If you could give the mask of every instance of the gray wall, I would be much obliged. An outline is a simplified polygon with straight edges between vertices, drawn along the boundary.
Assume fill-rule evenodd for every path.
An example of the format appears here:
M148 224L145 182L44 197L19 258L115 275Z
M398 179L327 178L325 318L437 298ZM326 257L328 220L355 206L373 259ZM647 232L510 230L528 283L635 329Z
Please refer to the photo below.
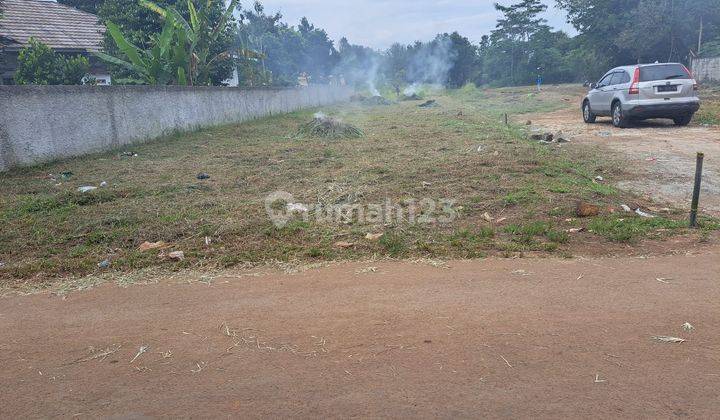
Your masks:
M117 148L123 145L142 142L179 131L190 131L205 127L246 121L255 118L294 111L304 108L321 106L348 100L352 93L351 88L334 86L314 85L307 88L287 89L243 89L222 87L134 86L95 87L91 86L0 86L0 172L16 166L28 165Z
M715 82L720 82L720 57L715 58L693 59L692 66L693 74L696 80L700 82L706 82L710 81Z

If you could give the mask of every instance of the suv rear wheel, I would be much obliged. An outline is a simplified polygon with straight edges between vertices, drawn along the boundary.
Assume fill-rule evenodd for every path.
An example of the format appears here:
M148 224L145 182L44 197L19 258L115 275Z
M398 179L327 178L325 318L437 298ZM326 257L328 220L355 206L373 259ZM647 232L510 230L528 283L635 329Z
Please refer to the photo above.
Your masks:
M591 124L596 122L596 120L597 116L593 113L590 107L590 104L588 100L585 100L582 107L583 117L585 123Z
M622 104L618 101L615 101L612 106L612 121L614 126L620 128L625 128L629 127L629 121L624 115L622 108Z
M686 116L676 117L673 120L676 126L687 126L691 121L693 117L692 115L684 115Z

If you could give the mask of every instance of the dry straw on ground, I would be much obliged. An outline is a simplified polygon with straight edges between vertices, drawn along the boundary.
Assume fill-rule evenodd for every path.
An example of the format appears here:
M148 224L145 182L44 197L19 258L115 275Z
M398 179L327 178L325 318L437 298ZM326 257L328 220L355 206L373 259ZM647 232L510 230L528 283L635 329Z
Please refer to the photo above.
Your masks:
M320 113L314 115L313 120L308 123L303 125L298 132L298 137L323 138L335 139L346 138L358 138L363 136L363 132L359 129L336 118Z

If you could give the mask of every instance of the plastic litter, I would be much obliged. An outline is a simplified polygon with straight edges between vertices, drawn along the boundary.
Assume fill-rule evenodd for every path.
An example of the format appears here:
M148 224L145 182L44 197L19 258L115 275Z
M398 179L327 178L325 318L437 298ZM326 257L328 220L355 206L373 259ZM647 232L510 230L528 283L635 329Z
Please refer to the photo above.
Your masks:
M99 187L91 186L80 186L77 191L81 193L85 193L93 191L97 189Z
M685 339L680 338L676 337L664 336L656 336L652 337L653 340L665 343L682 343L686 341Z
M635 210L635 213L640 216L646 218L655 218L655 216L645 212L638 208L638 209Z

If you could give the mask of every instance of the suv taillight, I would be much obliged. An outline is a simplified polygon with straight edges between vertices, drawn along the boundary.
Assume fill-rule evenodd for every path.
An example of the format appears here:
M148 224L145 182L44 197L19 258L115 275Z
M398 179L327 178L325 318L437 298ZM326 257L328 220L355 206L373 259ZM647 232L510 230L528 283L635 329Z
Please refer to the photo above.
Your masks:
M640 67L636 68L634 74L633 81L630 87L629 92L630 95L638 95L640 92L639 88L640 74Z
M682 65L683 68L687 74L690 79L693 79L693 75L691 71L684 65Z
M688 75L690 79L694 79L693 73L684 65L683 64L683 68ZM693 80L694 84L693 85L693 89L694 91L698 91L699 87L697 82Z

